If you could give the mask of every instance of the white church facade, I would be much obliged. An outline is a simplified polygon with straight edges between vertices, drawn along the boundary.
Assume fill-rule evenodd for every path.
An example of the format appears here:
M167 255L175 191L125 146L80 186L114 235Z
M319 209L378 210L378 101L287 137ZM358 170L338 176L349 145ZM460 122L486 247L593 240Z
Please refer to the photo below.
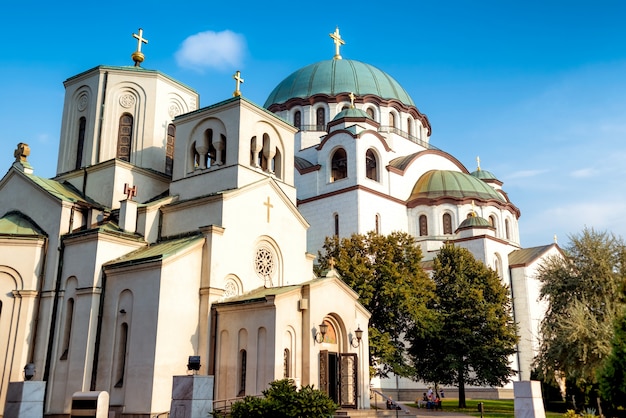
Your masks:
M133 66L99 66L65 80L65 94L56 177L40 178L28 162L29 146L20 142L15 152L16 161L0 180L0 411L4 409L8 383L22 380L25 364L35 365L35 380L46 381L44 413L50 416L68 416L73 392L103 390L110 394L111 410L119 417L149 417L169 411L173 376L186 375L188 356L200 356L199 374L214 377L213 400L259 394L271 381L285 377L324 390L345 408L368 408L370 385L389 390L392 381L369 381L367 326L370 314L358 303L358 297L332 270L317 278L313 272L314 259L326 236L348 236L352 233L406 231L415 236L428 263L445 241L464 246L496 271L513 292L515 320L520 324L520 345L514 364L518 379L529 379L541 313L534 271L543 258L559 251L556 245L527 249L519 247L519 209L512 204L495 175L479 169L471 173L455 157L430 145L431 126L407 93L391 76L369 65L341 58L339 31L334 32L335 57L298 70L278 85L262 107L241 96L238 73L234 97L202 108L196 91L157 71L142 68L141 31Z

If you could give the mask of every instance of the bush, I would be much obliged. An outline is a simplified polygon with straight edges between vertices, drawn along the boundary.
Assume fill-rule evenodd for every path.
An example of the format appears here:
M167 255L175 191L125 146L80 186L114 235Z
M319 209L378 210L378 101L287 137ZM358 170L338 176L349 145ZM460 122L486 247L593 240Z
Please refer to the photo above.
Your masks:
M330 417L338 409L338 405L325 393L315 389L311 386L304 386L299 391L291 379L282 379L270 383L270 388L264 391L262 398L249 396L233 404L231 410L231 418L240 418L269 417L278 418L313 418Z

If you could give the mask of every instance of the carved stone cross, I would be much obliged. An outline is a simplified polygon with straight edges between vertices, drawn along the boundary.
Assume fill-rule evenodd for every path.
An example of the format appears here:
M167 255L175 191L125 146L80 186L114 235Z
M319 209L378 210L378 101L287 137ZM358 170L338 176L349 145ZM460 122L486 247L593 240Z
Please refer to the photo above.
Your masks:
M130 200L137 195L137 186L134 186L130 187L128 183L125 183L124 190L124 194L126 195L128 200Z

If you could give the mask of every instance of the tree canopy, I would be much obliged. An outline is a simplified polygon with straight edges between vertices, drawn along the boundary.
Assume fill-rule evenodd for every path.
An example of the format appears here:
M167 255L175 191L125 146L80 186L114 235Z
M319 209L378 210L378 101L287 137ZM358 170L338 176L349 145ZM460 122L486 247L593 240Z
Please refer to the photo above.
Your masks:
M548 381L554 381L556 376L564 376L570 386L577 389L577 394L586 395L597 386L596 374L611 351L611 342L614 332L614 322L622 308L621 293L626 275L626 250L622 239L606 232L598 232L592 229L584 229L581 234L571 236L569 245L564 247L564 257L552 257L539 267L537 278L541 283L540 297L548 301L548 308L540 326L541 335L539 353L535 362L541 375Z
M372 232L365 235L357 233L346 239L327 238L319 257L320 269L329 268L331 259L342 280L360 295L359 301L372 314L369 324L370 365L375 376L386 377L391 372L401 376L411 376L413 371L406 354L405 333L414 326L425 331L432 325L430 313L426 305L433 297L434 283L428 278L421 265L422 255L412 236L403 232L395 232L385 236Z
M427 305L436 315L434 325L426 333L416 327L409 333L411 344L410 353L415 365L415 377L426 381L458 386L459 390L459 407L465 407L465 384L480 385L503 385L515 373L510 364L511 356L515 352L518 339L516 326L513 320L509 290L500 280L497 274L478 260L466 249L449 244L442 247L434 261L432 278L436 288L436 295Z
M598 374L598 379L600 394L603 400L607 402L610 409L615 410L619 408L626 408L626 310L620 316L616 322L614 337L611 343L612 347L611 353L604 363Z

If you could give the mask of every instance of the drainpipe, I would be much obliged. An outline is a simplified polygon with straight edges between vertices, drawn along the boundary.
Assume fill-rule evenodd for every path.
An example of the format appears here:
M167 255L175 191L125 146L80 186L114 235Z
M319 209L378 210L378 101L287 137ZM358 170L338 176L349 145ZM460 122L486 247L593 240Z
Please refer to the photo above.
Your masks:
M49 379L50 368L55 336L56 326L56 322L59 306L59 295L61 288L61 282L63 265L65 244L62 236L60 239L60 245L58 249L57 275L55 287L53 307L50 323L50 330L48 340L48 344L45 361L43 378L42 380L47 382ZM44 406L46 403L49 387L47 389L44 393Z
M102 271L101 290L98 313L96 333L92 367L92 373L90 387L91 392L96 390L97 374L99 361L99 356L101 336L103 317L103 312L105 295L106 283L106 274L103 267Z

